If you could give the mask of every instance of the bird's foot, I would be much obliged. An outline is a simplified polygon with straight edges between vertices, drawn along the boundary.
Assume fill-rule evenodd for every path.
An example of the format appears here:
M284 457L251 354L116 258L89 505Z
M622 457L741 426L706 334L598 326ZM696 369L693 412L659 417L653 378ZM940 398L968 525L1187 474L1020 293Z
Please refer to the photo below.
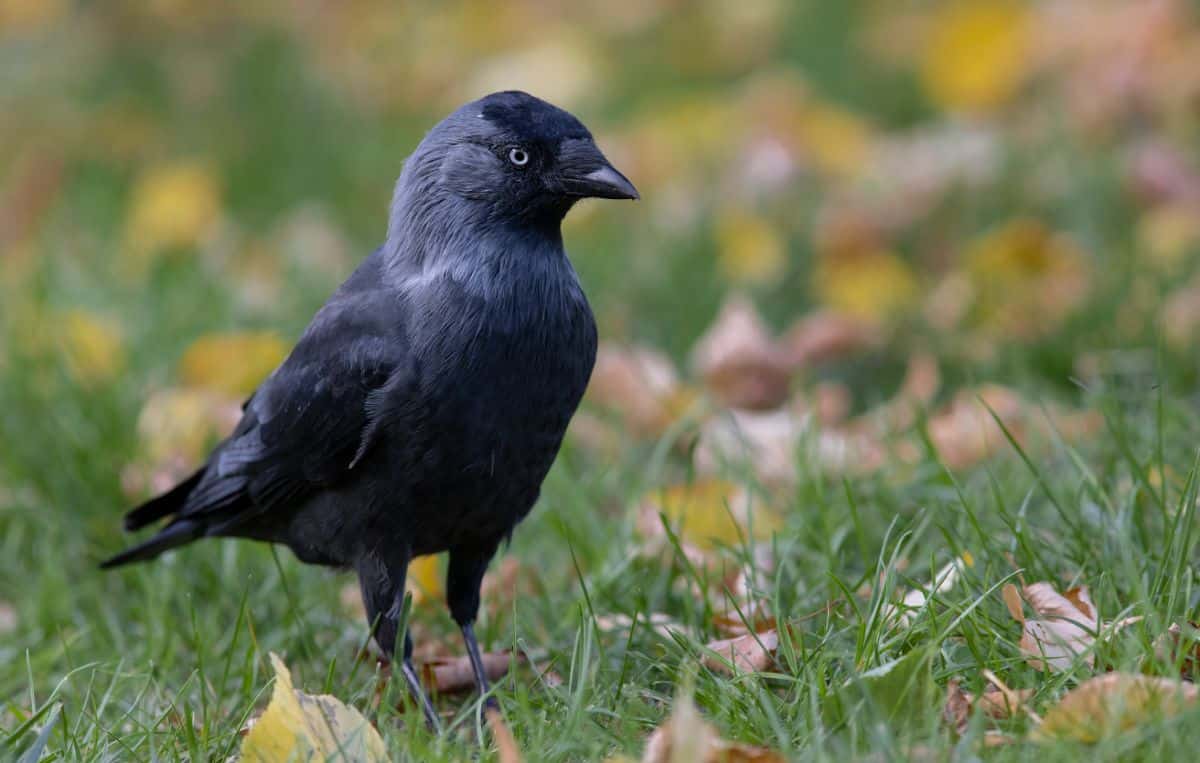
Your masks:
M431 701L421 685L411 659L403 659L401 671L411 695L421 708L429 729L435 733L441 734L441 724L434 707Z

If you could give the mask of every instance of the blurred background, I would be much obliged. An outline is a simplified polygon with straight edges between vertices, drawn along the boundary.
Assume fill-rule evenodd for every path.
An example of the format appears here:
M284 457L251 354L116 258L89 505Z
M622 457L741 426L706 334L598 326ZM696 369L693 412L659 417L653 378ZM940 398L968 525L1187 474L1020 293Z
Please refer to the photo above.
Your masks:
M644 197L638 204L584 203L569 216L564 234L606 340L587 408L569 442L606 459L636 439L653 442L704 405L739 410L760 438L753 461L765 482L788 480L792 427L803 411L841 439L821 440L822 465L860 470L913 461L910 441L891 438L927 414L935 448L953 465L974 464L987 450L960 441L962 396L985 399L1002 414L1032 398L1072 411L1098 386L1146 398L1151 376L1190 391L1197 380L1195 343L1200 321L1200 11L1188 0L858 0L623 0L395 3L390 0L268 2L0 0L0 548L14 565L0 592L11 622L21 566L45 565L24 549L38 533L59 537L79 569L118 546L118 509L173 480L235 421L239 403L283 356L323 299L382 238L390 191L404 158L430 126L459 104L497 89L524 89L577 113ZM704 437L691 468L714 471L729 451L720 431ZM1063 433L1093 433L1094 420L1064 417ZM61 530L68 513L83 531Z
M66 0L0 0L0 368L8 388L28 384L33 397L4 411L6 441L36 439L57 396L74 393L96 402L88 427L112 410L104 437L80 434L82 448L109 441L115 459L141 437L140 452L187 462L231 420L229 411L279 359L326 295L382 238L390 190L404 157L432 124L458 104L499 88L525 89L578 113L645 196L639 205L583 204L568 219L567 241L608 341L642 343L688 377L713 371L697 341L730 299L743 322L723 334L769 373L784 370L783 386L750 392L752 407L773 408L788 385L817 383L830 418L870 408L899 391L914 353L932 354L945 383L926 390L929 404L966 381L1020 381L1046 394L1073 397L1080 383L1104 374L1137 378L1165 354L1167 375L1188 385L1196 378L1191 346L1200 320L1200 278L1192 277L1200 249L1200 31L1195 4L1180 0L954 0L891 2L618 0L418 3L369 2L238 3L177 1L77 3ZM60 464L46 450L9 444L0 462L9 475ZM140 492L147 477L123 463L104 463L99 474L125 471L127 491ZM85 426L64 413L59 432ZM55 435L44 448L71 447ZM125 423L141 416L140 436Z

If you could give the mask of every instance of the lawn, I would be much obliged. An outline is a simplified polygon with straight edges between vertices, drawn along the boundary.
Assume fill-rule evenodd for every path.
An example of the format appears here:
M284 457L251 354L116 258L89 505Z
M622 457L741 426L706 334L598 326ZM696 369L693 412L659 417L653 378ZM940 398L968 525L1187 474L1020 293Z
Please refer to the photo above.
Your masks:
M726 746L727 760L1187 760L1200 743L1200 704L1195 701L1199 460L1195 344L1200 325L1200 19L1190 3L974 0L896 4L875 2L548 4L519 1L501 15L481 3L222 8L191 1L139 4L0 3L0 490L0 758L36 761L231 760L274 687L271 652L284 659L297 690L332 695L373 721L395 761L501 760L473 693L450 686L462 645L441 599L439 558L416 563L411 615L418 664L442 665L436 700L447 730L436 737L372 654L353 576L301 565L288 551L242 541L204 541L144 565L101 574L96 563L122 547L121 512L184 473L231 424L240 402L279 360L325 298L382 237L392 182L422 132L462 100L502 86L523 87L573 109L644 195L639 204L582 204L563 233L599 321L603 347L593 385L537 505L490 568L477 636L507 669L495 685L505 722L526 761L690 760Z

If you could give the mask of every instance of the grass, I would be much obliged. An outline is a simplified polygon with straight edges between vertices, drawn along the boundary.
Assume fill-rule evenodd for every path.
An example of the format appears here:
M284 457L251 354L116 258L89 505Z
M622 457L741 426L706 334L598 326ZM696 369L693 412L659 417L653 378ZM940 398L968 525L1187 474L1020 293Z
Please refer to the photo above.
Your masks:
M772 543L780 563L762 593L787 623L777 667L768 673L727 678L700 665L701 644L715 637L710 612L721 603L692 594L695 570L679 552L644 559L628 508L650 487L666 483L676 466L635 443L613 462L568 448L547 481L541 502L505 551L536 572L540 586L500 608L486 607L478 632L487 649L509 648L529 658L498 684L497 693L513 733L532 761L598 760L619 752L637 757L646 734L664 719L681 684L693 687L696 702L726 737L775 747L793 760L902 759L924 752L935 759L980 751L980 723L957 742L939 721L940 688L918 693L864 677L901 659L916 686L960 677L969 689L982 691L985 668L1012 686L1036 688L1034 706L1044 706L1090 671L1085 668L1048 678L1024 664L1017 646L1019 627L1007 616L997 588L1016 577L1088 585L1104 619L1144 614L1145 620L1095 650L1100 665L1172 675L1179 667L1155 651L1155 638L1172 623L1197 619L1195 503L1197 467L1189 403L1148 387L1140 402L1115 389L1086 391L1088 402L1108 414L1107 432L1075 448L1060 442L1046 453L1012 452L968 473L950 473L931 454L912 466L849 482L828 478L801 457L801 479ZM101 575L93 564L121 543L116 527L125 501L114 477L137 444L128 432L138 396L124 385L80 390L55 366L33 358L7 365L0 393L6 468L0 531L0 598L15 607L16 627L0 644L1 743L9 755L33 745L39 725L56 714L45 748L61 760L225 760L240 749L239 730L270 694L269 650L285 655L298 685L371 709L396 759L446 761L489 755L473 697L441 697L438 706L453 716L443 737L430 736L393 682L382 689L372 661L355 661L367 629L340 600L349 577L300 565L285 551L234 541L206 542L129 571ZM1086 754L1105 759L1184 757L1200 740L1195 711L1137 728ZM937 595L903 628L886 614L897 590L928 581L943 563L968 552L973 561L956 589ZM457 634L441 605L413 611L419 644L440 640L459 653ZM1077 759L1083 751L1066 744L1018 744L985 752L988 759ZM666 614L679 628L666 636L646 624L651 614ZM624 614L634 625L603 631L597 620ZM749 551L735 546L722 552L730 564L749 564ZM562 683L544 681L530 665L553 669ZM1018 737L1029 721L1001 724Z

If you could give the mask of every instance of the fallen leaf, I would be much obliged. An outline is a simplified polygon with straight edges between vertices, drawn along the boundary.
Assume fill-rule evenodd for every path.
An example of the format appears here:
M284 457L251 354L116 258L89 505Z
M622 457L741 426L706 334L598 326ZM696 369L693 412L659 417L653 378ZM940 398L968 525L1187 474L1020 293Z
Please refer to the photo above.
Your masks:
M648 737L641 763L783 763L785 759L778 753L763 747L727 741L721 738L714 727L705 721L689 696L678 696L675 701L671 716Z
M70 310L54 318L50 331L64 357L67 368L76 380L84 384L109 381L124 367L126 356L123 336L118 325L108 318L83 310Z
M774 339L752 303L745 297L735 295L726 301L712 325L697 342L692 354L692 366L704 381L707 388L726 406L739 409L762 410L776 408L787 399L791 378L789 356Z
M950 111L985 111L999 107L1011 98L1022 84L1029 70L1032 26L1029 10L1025 4L1014 0L959 0L942 4L932 17L929 38L923 48L920 73L926 90L935 103Z
M717 655L705 655L704 664L712 670L730 675L740 672L761 672L771 665L779 645L778 633L774 629L765 632L748 634L729 639L714 641L707 644L706 649L713 651Z
M951 679L947 684L945 701L943 705L942 718L945 725L961 735L967 731L972 711L970 695L962 689L957 679Z
M955 559L942 567L935 573L932 584L927 587L918 587L906 592L899 605L888 607L886 618L895 620L899 628L906 628L911 625L913 613L924 608L929 598L934 595L948 592L955 586L966 563L966 557Z
M638 527L644 537L661 539L664 534L660 514L666 517L667 522L678 534L679 540L704 552L711 551L719 545L739 545L745 540L766 539L782 525L779 518L765 507L762 500L754 497L746 488L727 481L712 479L699 479L689 483L651 490L641 500L638 513Z
M1178 663L1181 677L1194 681L1200 674L1200 624L1189 622L1182 626L1178 623L1172 624L1165 633L1156 638L1154 644L1155 655L1160 661L1174 665Z
M179 373L184 385L235 397L247 396L285 359L289 351L289 345L274 331L211 334L200 337L187 348L180 362Z
M680 405L686 394L672 361L662 353L649 348L638 346L627 347L605 342L599 346L594 370L586 394L586 399L589 403L617 413L634 436L653 438L660 436L682 411Z
M275 685L270 703L244 738L240 759L252 763L294 763L298 761L354 760L364 763L385 763L389 758L385 745L377 730L356 710L330 695L308 695L294 688L288 668L278 656L271 652L270 658L275 672Z
M505 722L500 712L493 708L488 708L485 712L487 722L497 749L497 757L500 763L520 763L523 759L511 731Z
M469 691L475 688L474 674L468 656L462 656L435 658L422 664L420 668L423 683L440 693L453 693ZM481 658L488 681L495 682L507 674L511 659L510 652L482 653Z
M826 256L819 259L813 277L818 299L826 306L836 312L877 325L882 325L913 308L917 304L918 284L916 275L908 263L894 252L884 249L869 252Z
M1177 714L1196 700L1198 691L1195 685L1174 680L1127 673L1110 673L1089 679L1063 696L1060 701L1045 713L1043 722L1033 733L1033 738L1038 740L1069 739L1086 743L1096 742L1110 735L1137 728L1143 728L1152 721Z
M126 233L129 252L141 261L160 250L177 247L194 246L210 232L220 213L220 195L214 170L208 162L197 160L181 160L150 167L137 178L131 195L129 221Z
M810 368L872 350L881 344L882 338L878 330L867 323L841 313L826 310L812 313L797 320L785 334L782 341L793 365L799 368Z
M946 697L943 707L943 721L960 735L966 732L972 714L977 710L989 719L1002 720L1014 717L1034 694L1034 689L1015 690L989 685L982 695L976 695L963 689L957 679L952 679L947 683Z
M725 276L734 283L751 284L768 283L780 277L788 264L785 242L774 226L762 216L740 211L724 213L717 221L715 235L718 247L718 262Z
M1094 656L1088 653L1095 641L1099 628L1097 615L1086 588L1071 589L1064 594L1058 593L1050 583L1039 582L1024 586L1021 592L1022 598L1034 611L1038 618L1025 618L1023 608L1018 619L1023 627L1020 648L1028 663L1036 669L1051 671L1069 670L1079 655L1084 655L1084 661L1090 668L1094 663Z
M414 605L419 604L435 603L444 599L444 576L440 560L437 555L426 555L415 559L410 562L406 578L406 589L411 592Z

